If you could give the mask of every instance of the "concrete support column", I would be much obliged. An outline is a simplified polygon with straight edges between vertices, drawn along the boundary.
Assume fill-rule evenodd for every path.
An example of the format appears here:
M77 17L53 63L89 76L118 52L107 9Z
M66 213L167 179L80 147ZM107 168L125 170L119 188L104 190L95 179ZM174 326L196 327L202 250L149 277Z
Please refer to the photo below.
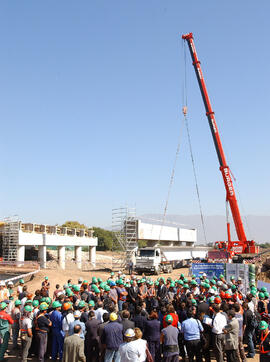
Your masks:
M25 260L25 246L19 246L17 252L17 261L20 262L24 262Z
M75 260L78 268L81 269L82 267L82 247L80 246L75 246Z
M61 269L65 269L65 246L59 246L58 249L58 260L59 266Z
M94 246L89 246L89 261L93 264L94 268L96 264L96 247Z
M42 245L38 247L38 258L40 263L40 267L42 268L46 268L46 246Z

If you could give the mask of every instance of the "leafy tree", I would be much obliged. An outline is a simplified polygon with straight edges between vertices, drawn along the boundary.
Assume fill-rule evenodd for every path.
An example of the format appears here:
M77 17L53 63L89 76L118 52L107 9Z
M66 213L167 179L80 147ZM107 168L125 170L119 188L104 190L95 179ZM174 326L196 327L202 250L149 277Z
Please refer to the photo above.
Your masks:
M98 243L97 250L108 250L117 249L119 248L117 244L117 239L115 235L112 231L110 231L97 227L93 227L94 232L94 236L98 238Z
M88 229L88 227L83 224L81 224L77 221L67 221L61 226L64 227L72 228L83 229Z

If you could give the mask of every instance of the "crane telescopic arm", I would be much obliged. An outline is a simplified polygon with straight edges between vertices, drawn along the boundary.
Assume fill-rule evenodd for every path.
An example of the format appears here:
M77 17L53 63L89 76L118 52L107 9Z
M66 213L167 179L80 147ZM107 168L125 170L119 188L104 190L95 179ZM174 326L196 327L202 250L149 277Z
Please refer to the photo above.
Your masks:
M198 59L197 53L195 47L192 33L182 35L182 39L187 41L194 67L204 104L206 111L206 115L208 119L209 124L214 142L217 154L219 160L220 168L225 186L226 192L226 199L229 203L235 226L238 238L241 243L246 244L247 240L244 229L237 201L229 168L227 164L215 118L215 115L212 108L208 94L200 63Z

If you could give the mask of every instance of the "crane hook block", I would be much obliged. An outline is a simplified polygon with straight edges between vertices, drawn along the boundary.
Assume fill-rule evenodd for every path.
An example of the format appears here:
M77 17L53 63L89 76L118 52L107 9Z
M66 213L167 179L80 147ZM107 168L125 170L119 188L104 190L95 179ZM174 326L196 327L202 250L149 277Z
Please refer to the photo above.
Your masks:
M187 114L187 106L184 106L182 109L184 116L188 115Z

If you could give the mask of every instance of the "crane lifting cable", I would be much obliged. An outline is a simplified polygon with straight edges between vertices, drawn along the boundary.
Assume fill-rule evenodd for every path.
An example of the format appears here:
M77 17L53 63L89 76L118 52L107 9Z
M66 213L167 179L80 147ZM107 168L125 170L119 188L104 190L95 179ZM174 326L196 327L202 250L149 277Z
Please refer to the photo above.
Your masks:
M162 233L163 228L165 223L168 206L170 196L172 187L173 185L175 175L175 171L178 158L180 151L181 142L182 134L183 132L181 131L184 126L184 118L181 123L177 147L175 156L173 166L171 173L169 185L168 189L167 196L165 203L164 209L161 226L159 236L158 244L160 244L160 241Z

